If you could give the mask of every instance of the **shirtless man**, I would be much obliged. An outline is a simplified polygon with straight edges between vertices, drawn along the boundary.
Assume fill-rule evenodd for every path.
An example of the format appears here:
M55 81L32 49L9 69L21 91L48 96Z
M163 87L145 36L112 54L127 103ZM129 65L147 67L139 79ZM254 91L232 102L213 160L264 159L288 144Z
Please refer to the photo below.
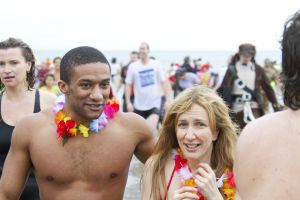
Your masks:
M0 184L0 200L13 199L18 199L23 188L29 169L33 167L39 187L41 199L46 200L99 200L103 199L118 200L122 199L126 182L130 161L134 153L144 163L153 151L153 133L143 118L133 113L125 113L117 112L113 119L109 120L105 128L95 133L89 130L89 138L82 137L79 130L76 137L70 137L64 145L58 136L56 123L54 121L55 114L50 110L46 110L37 114L26 117L18 123L13 133L12 144L5 162ZM102 53L91 47L79 47L69 51L62 59L60 75L61 79L58 84L61 91L65 96L66 100L63 109L76 123L89 127L91 121L98 118L102 113L110 92L110 65Z
M256 120L246 126L238 141L234 171L237 187L242 199L251 200L280 200L284 199L293 200L298 200L300 195L299 185L300 173L300 128L299 124L300 118L300 92L299 87L300 75L300 10L285 24L282 42L282 72L284 88L284 103L289 109L277 113L271 114Z

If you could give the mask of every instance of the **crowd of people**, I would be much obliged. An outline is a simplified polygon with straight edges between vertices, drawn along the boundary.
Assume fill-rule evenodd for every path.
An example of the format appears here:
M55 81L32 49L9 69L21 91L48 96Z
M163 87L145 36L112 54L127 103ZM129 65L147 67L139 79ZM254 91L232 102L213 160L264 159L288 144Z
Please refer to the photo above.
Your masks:
M0 42L0 76L1 80L0 107L0 200L30 200L43 199L47 200L76 199L123 199L131 159L134 154L144 165L141 181L141 199L146 200L193 200L286 199L297 200L300 194L297 189L298 173L300 166L298 152L300 144L299 128L300 86L300 10L285 23L281 44L282 48L282 72L278 71L270 59L265 59L265 66L261 67L255 60L256 48L253 44L244 43L239 46L236 54L232 56L222 80L212 69L209 63L200 64L200 58L193 61L187 55L182 65L174 65L176 71L170 77L158 60L150 56L150 45L144 41L140 45L138 51L131 51L130 60L125 66L118 65L115 57L109 62L102 52L93 47L83 46L71 49L62 57L57 57L36 67L36 60L31 47L20 39L10 38ZM125 86L122 107L114 95L119 91L122 84ZM278 92L283 95L282 103L277 97ZM276 111L267 115L264 113Z

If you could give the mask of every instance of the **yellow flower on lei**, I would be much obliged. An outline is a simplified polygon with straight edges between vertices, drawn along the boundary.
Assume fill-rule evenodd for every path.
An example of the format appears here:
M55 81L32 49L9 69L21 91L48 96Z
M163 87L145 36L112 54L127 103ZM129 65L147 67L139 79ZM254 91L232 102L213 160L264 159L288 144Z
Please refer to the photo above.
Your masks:
M89 135L89 128L84 125L80 124L79 123L78 129L83 137L87 138Z

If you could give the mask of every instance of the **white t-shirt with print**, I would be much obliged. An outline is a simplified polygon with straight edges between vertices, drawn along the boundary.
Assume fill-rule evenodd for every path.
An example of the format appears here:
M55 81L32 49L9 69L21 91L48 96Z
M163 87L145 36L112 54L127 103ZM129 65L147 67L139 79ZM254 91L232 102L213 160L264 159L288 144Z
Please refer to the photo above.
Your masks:
M160 62L150 59L147 65L145 65L139 60L129 65L127 74L125 82L128 84L133 84L134 90L134 107L138 110L149 110L155 107L160 108L161 100L161 83L165 81L165 73Z

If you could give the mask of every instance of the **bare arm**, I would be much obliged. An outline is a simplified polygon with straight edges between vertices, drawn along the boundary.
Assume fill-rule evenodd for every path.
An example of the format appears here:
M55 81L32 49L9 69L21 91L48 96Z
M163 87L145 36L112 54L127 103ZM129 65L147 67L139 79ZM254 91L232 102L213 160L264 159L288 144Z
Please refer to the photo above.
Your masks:
M126 83L125 86L125 102L127 106L127 110L130 112L134 111L133 110L133 106L130 100L131 94L132 96L131 92L132 84L130 84Z
M133 123L136 129L137 136L139 140L135 150L135 156L143 163L147 162L146 161L151 155L153 151L154 147L154 135L153 131L146 121L146 120L139 116L135 114L133 114L134 116L131 123Z
M12 135L12 140L10 149L5 161L1 178L0 183L0 200L18 200L23 190L25 182L27 178L29 170L31 166L28 144L29 137L28 134L23 131L29 132L29 128L30 124L24 120L21 120L16 126Z
M165 109L167 110L171 103L171 93L172 89L170 81L167 78L165 81L161 83L161 87L163 91L163 95L165 96L166 100L165 105Z

